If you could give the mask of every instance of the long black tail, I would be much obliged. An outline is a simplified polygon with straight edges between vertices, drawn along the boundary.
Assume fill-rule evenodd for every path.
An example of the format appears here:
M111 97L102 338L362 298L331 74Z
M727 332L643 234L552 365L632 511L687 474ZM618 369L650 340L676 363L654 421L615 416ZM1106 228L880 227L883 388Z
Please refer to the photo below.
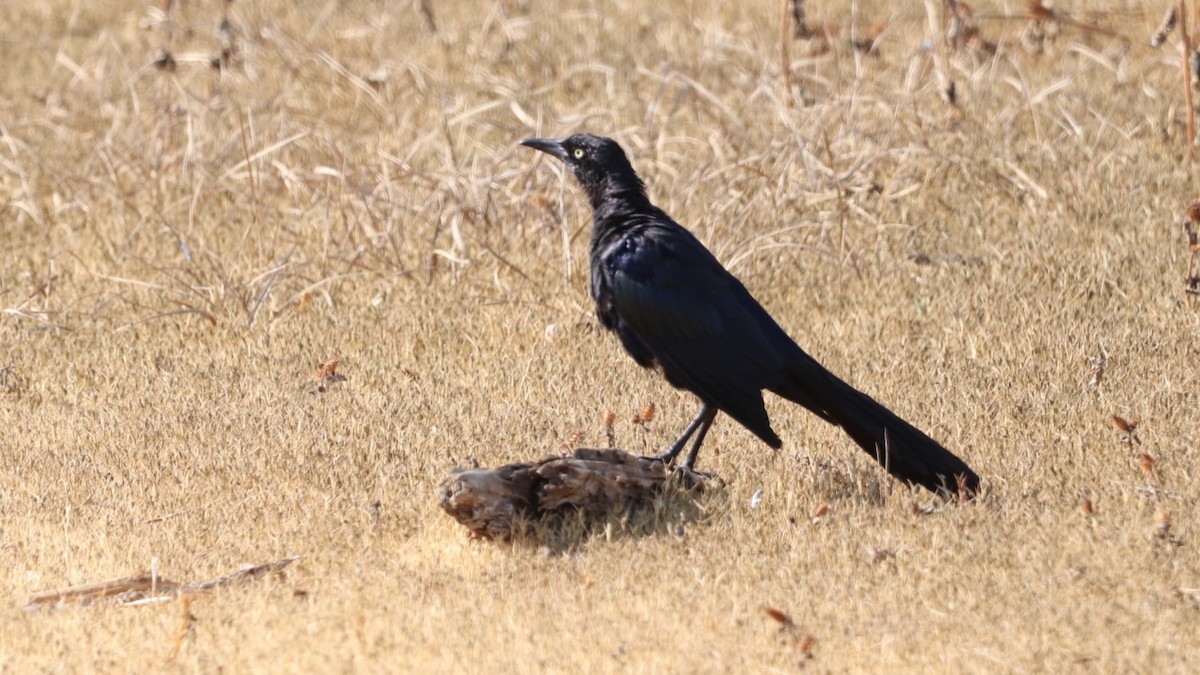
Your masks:
M804 406L828 421L841 427L865 451L873 457L892 475L906 482L918 484L934 492L957 493L960 489L968 496L973 496L978 490L979 477L963 460L870 397L838 378L805 354L793 367L787 369L783 384L772 391Z

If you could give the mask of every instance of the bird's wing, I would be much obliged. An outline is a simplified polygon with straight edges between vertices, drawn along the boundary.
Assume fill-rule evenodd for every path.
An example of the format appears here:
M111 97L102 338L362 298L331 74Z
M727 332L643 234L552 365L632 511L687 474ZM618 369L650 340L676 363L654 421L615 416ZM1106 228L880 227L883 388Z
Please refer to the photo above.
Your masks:
M728 273L704 246L682 227L657 225L633 229L607 248L600 260L611 311L620 325L616 329L630 332L653 355L670 383L689 390L725 411L774 446L779 441L769 427L760 390L772 386L782 369L782 351L778 339L788 339L735 277Z

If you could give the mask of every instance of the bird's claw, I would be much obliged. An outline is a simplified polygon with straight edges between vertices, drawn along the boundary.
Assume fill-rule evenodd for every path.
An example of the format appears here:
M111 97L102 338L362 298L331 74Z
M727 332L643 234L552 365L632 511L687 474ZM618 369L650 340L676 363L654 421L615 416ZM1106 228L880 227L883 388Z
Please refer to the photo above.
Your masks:
M700 471L682 465L675 468L672 473L685 488L689 490L695 489L702 490L712 484L723 487L724 483L716 474L708 472Z
M651 463L660 462L668 469L673 468L674 464L674 457L670 457L665 454L661 455L643 455L639 456L639 460L644 460Z
M676 463L677 456L672 456L668 453L655 456L641 456L640 459L650 462L661 462L667 470L679 478L686 487L691 488L717 478L716 474L708 472L696 470L686 462Z

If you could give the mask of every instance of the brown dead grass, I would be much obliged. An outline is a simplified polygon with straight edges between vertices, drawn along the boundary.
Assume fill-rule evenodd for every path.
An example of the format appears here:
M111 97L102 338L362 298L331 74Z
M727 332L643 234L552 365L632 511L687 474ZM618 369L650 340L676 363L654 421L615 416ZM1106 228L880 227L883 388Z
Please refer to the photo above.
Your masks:
M1001 7L974 7L980 29L1000 50L948 53L960 108L944 105L927 50L925 13L877 3L810 5L809 20L841 24L826 53L791 44L797 109L781 89L777 3L616 3L234 3L230 16L236 46L223 72L211 68L222 4L183 2L168 33L151 3L5 3L0 6L0 336L0 649L0 671L591 671L1196 671L1200 666L1197 541L1200 315L1183 293L1189 254L1179 223L1196 193L1196 161L1186 155L1177 50L1146 45L1162 13L1054 6L1129 39L1065 27L1037 53L1026 52ZM586 291L587 204L558 168L515 144L524 137L586 129L622 140L659 203L709 243L804 347L968 458L987 484L977 504L928 511L929 499L890 482L839 433L800 410L768 402L785 449L775 454L726 419L714 427L701 462L730 483L691 510L678 504L563 533L549 549L474 544L436 508L433 487L454 466L535 459L567 442L604 443L604 412L614 410L616 442L631 450L664 445L692 415L695 402L633 365L593 323ZM33 592L156 570L173 579L200 579L297 554L285 577L160 605L22 612ZM876 56L852 51L849 38L882 20ZM1112 415L1138 421L1136 444L1112 428ZM152 66L160 47L174 55L173 73ZM1098 386L1090 386L1096 355L1108 355ZM653 401L653 421L628 422Z

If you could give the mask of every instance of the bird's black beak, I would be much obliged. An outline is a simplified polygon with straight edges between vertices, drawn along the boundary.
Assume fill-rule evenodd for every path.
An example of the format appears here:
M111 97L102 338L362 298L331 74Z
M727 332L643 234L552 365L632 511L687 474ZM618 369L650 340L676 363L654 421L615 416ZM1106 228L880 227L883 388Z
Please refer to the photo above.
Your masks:
M530 138L521 142L521 144L551 155L563 161L567 161L568 155L566 150L561 140L557 139Z

